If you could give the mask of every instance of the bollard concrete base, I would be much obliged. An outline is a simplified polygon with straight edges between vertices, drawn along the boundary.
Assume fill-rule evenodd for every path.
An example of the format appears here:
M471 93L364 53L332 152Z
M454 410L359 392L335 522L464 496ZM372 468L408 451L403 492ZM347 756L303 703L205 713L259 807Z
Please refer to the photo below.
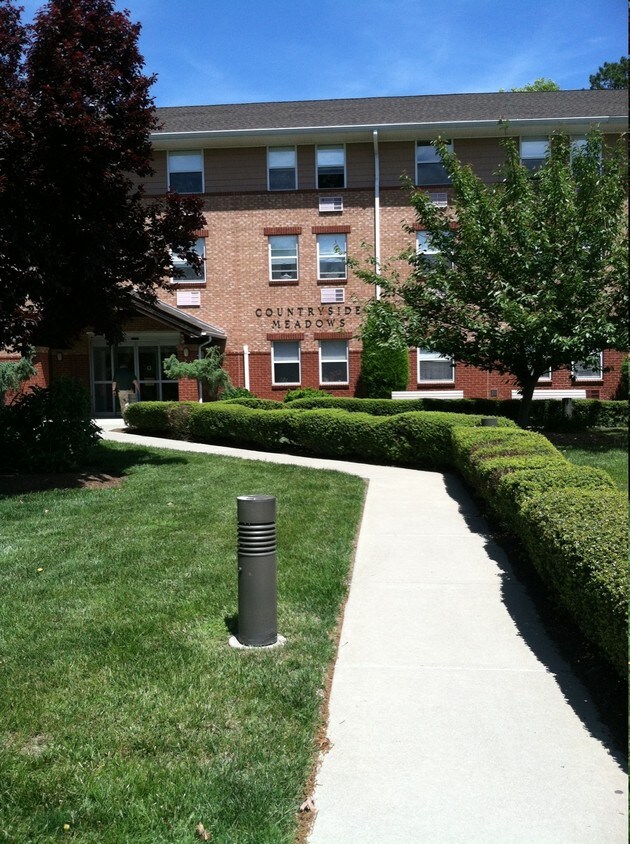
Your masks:
M284 646L287 641L285 637L279 634L278 634L275 642L271 644L259 646L260 645L248 645L244 644L235 636L231 636L228 642L229 646L234 649L263 650L275 649Z

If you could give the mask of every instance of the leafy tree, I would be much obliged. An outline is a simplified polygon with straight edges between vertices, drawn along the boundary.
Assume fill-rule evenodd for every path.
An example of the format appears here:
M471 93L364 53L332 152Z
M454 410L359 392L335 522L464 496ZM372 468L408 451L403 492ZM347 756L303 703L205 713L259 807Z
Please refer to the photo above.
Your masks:
M521 87L512 88L511 91L516 92L556 91L560 91L560 86L554 81L544 77L536 79L533 83L529 83Z
M163 365L164 372L169 379L178 379L188 378L201 381L208 391L211 401L217 400L221 391L230 391L233 386L227 372L223 367L223 354L217 346L209 346L206 350L206 357L188 362L180 362L176 356L172 355L164 360Z
M619 61L610 63L606 62L598 69L597 73L589 76L590 89L628 89L628 57L622 56Z
M149 90L154 78L143 73L143 62L137 44L140 27L114 8L114 0L51 0L37 13L32 27L23 27L11 0L0 0L0 153L0 296L5 306L0 321L0 345L22 348L30 341L61 346L71 341L88 325L111 340L118 340L121 322L132 309L134 295L152 302L157 290L173 272L172 251L195 265L194 232L204 224L199 199L169 195L165 200L148 202L137 185L151 173L150 133L158 127Z
M396 311L391 304L383 302L376 318L369 313L361 328L362 351L361 370L358 385L359 393L371 398L390 398L392 391L406 389L409 379L409 354L406 340L401 330Z
M30 350L29 354L18 361L6 361L0 362L0 406L4 404L5 396L7 392L17 393L22 385L38 373L32 361L34 350Z
M405 254L412 273L405 278L396 272L377 273L373 266L357 272L365 281L382 285L383 297L370 305L370 319L389 319L394 304L408 343L435 351L485 370L513 375L522 393L520 424L527 424L534 387L547 369L571 368L572 362L588 360L602 348L627 347L627 272L625 162L622 143L602 154L603 139L598 133L590 134L583 149L573 151L568 136L554 135L547 160L534 175L520 163L518 146L511 137L501 141L506 157L500 184L483 184L468 166L463 166L442 140L435 144L453 183L456 224L449 210L434 206L425 191L412 189L411 200L420 227L426 230L433 246L441 255Z

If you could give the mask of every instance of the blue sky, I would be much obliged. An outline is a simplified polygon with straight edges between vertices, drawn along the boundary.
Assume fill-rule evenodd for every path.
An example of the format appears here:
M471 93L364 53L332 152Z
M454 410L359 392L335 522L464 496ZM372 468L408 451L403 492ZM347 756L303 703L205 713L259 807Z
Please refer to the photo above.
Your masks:
M158 106L494 91L520 86L542 76L553 79L564 89L589 87L588 77L606 61L616 61L627 52L627 0L448 0L442 3L408 0L222 0L116 0L119 8L129 8L132 19L143 24L140 46L148 71L159 75L152 92ZM21 0L27 18L43 4L34 0Z

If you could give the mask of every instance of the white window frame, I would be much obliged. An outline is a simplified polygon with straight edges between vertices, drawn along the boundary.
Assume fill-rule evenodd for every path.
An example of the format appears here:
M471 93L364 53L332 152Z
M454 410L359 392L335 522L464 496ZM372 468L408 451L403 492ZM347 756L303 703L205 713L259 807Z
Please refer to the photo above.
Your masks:
M415 147L415 163L416 185L420 186L447 185L452 184L452 180L444 170L444 179L440 181L427 180L423 181L420 180L421 168L425 165L438 165L443 168L443 165L437 149L433 146L433 141L427 140L417 140ZM432 160L421 162L418 161L420 148L432 150ZM454 145L452 141L448 141L447 144L449 151L454 152Z
M171 277L171 282L176 285L197 284L206 284L206 278L207 274L206 265L206 259L205 238L201 237L196 239L195 251L201 254L203 273L201 276L196 276L193 278L179 278ZM174 265L181 268L190 267L188 262L181 260L173 252L171 256Z
M273 386L283 386L292 387L301 385L301 345L300 341L279 341L271 341L271 373ZM275 381L275 366L277 362L278 364L287 363L298 364L298 381ZM297 359L282 359L277 361L275 356L276 346L281 343L285 344L292 343L297 344Z
M269 280L275 283L281 283L284 281L295 281L299 280L299 248L298 235L272 235L268 237L268 250ZM287 278L274 278L273 273L273 253L272 242L277 238L293 238L295 241L295 274Z
M538 136L534 137L520 137L520 161L531 173L535 173L544 162L549 153L550 145L550 140L548 136ZM542 143L543 141L545 145L545 152L543 156L538 155L526 154L525 146L529 143ZM530 167L527 161L540 162L539 164Z
M203 148L198 150L179 150L167 151L167 177L169 191L171 188L171 174L179 172L188 172L195 173L200 172L201 178L201 190L189 192L176 191L185 195L195 195L205 193L204 154ZM171 170L171 157L176 155L199 155L201 160L200 163L200 170L192 170L188 171L176 170Z
M272 192L279 191L294 191L298 189L297 149L295 145L283 146L267 147L267 184L268 190ZM293 155L294 187L290 188L283 187L279 188L271 186L271 174L272 170L286 170L290 168L282 167L271 167L271 156L274 151L282 151L287 152L292 151Z
M540 376L537 383L551 383L552 379L552 371L550 367L549 369Z
M572 372L573 380L577 382L586 381L603 381L603 352L594 353L593 356L598 358L598 366L597 370L588 370L593 374L587 375L578 373L577 367L581 362L573 362Z
M418 347L417 352L417 384L453 384L455 381L455 367L454 358L441 355L437 352L432 352ZM450 378L440 379L427 379L421 377L421 363L430 361L442 361L450 363Z
M319 383L329 385L347 385L349 382L349 344L348 340L341 340L332 338L329 340L319 340ZM333 381L331 380L324 380L323 373L323 363L330 364L330 363L343 364L345 367L346 379ZM323 346L328 343L345 344L345 357L340 356L324 359L322 352Z
M323 144L316 146L315 155L315 178L317 190L336 190L345 189L347 185L347 169L346 144ZM334 186L326 187L320 185L320 168L319 155L320 150L333 150L341 150L343 157L343 184Z
M318 280L326 281L347 280L347 233L340 233L338 234L317 234L317 276ZM333 275L329 274L323 275L321 269L321 262L322 258L329 258L333 257L339 260L343 259L344 264L343 269L343 275ZM322 238L343 238L344 244L344 248L338 252L335 251L322 253L320 246Z

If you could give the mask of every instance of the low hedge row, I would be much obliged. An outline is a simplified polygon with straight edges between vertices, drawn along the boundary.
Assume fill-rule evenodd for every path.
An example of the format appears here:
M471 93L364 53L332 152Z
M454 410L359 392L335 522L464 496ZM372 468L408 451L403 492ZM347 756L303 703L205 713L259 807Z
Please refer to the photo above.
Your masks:
M504 526L520 540L538 574L573 618L579 629L601 652L622 677L627 669L627 504L623 495L615 489L612 479L602 470L571 465L542 435L518 430L496 429L467 429L453 428L453 450L455 466Z
M249 407L248 403L227 401L202 404L192 403L164 403L148 402L131 405L126 412L127 422L138 431L163 432L176 437L216 443L241 444L269 449L298 448L310 454L335 457L354 457L403 465L418 465L441 468L451 465L451 431L454 426L480 426L481 416L441 413L409 412L390 417L380 417L364 413L348 413L339 409L313 410L265 410ZM516 427L510 420L500 419L500 426Z
M364 412L379 416L392 415L412 411L441 411L451 413L478 414L500 416L517 420L520 406L520 400L464 399L421 399L405 400L348 398L331 396L299 399L291 402L291 409L338 408L353 412ZM624 427L628 425L629 416L628 403L621 401L607 401L584 399L574 400L572 418L565 418L562 400L548 400L533 401L530 417L530 426L557 431L575 431L593 427Z

